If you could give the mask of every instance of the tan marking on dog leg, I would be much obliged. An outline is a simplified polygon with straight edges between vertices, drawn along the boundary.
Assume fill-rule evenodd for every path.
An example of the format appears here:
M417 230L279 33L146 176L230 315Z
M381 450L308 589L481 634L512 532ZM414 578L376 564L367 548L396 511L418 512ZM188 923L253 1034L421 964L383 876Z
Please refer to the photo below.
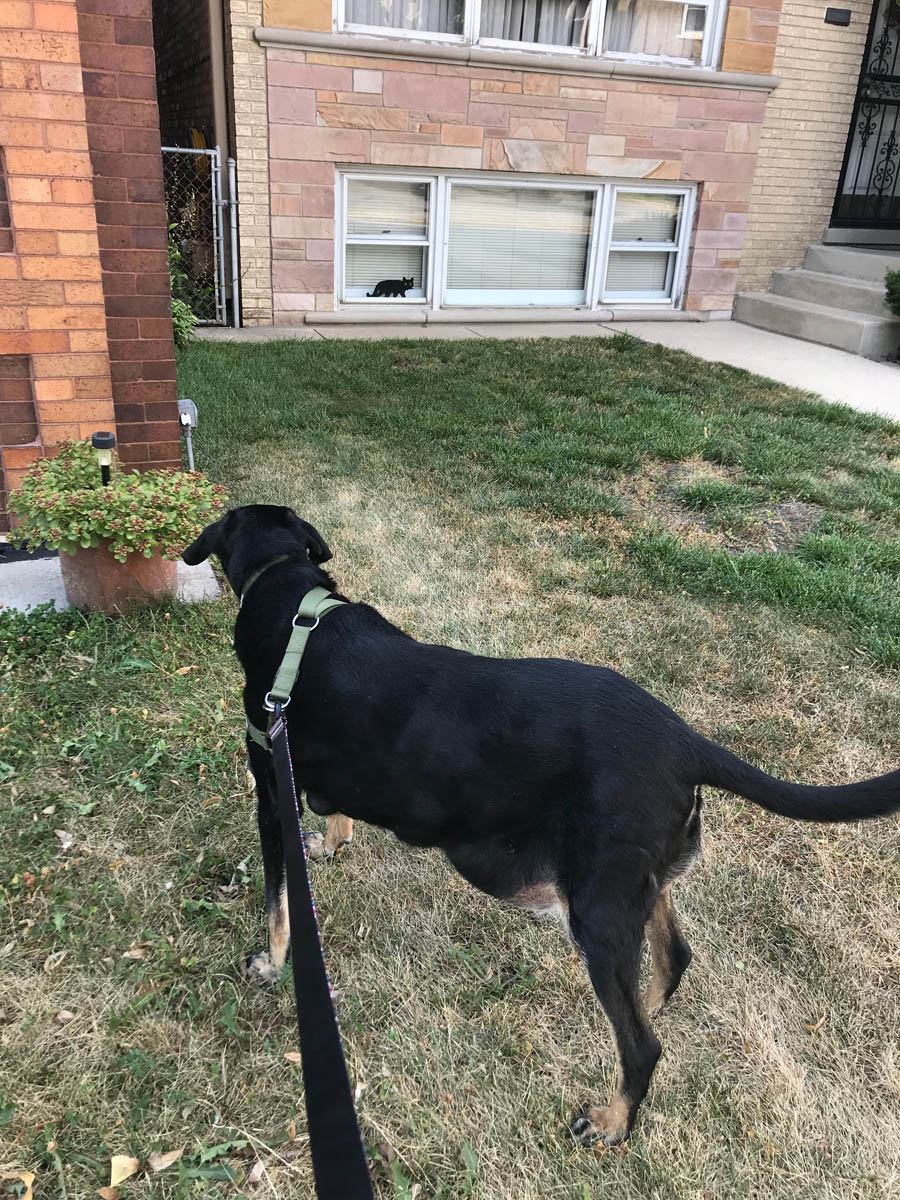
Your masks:
M690 952L679 930L670 888L667 884L661 891L646 928L648 940L650 945L653 971L650 983L643 997L644 1009L651 1018L658 1015L676 986L686 965L683 961L679 963L676 976L676 956L679 945L687 952L687 960L690 961Z
M340 854L343 848L352 841L353 833L353 820L339 813L328 816L324 843L326 855Z
M606 1107L589 1107L585 1114L591 1125L597 1140L608 1146L617 1145L625 1139L627 1133L629 1109L628 1102L617 1092Z
M273 966L279 974L284 966L290 937L290 933L287 894L286 886L283 886L279 896L279 902L273 911L268 913L269 943L269 952Z
M652 977L643 999L645 1010L651 1017L657 1015L664 1005L671 977L669 948L672 934L671 928L674 923L674 913L669 886L661 891L646 928L652 959Z
M531 885L510 898L510 902L517 907L525 909L542 918L549 918L557 921L569 932L569 905L567 899L553 883Z

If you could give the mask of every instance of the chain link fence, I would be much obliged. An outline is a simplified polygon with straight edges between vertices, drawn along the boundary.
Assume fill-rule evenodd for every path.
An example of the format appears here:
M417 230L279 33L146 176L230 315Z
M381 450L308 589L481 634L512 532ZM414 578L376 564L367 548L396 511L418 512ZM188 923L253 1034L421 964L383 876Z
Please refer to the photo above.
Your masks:
M174 296L187 304L202 324L225 324L227 319L224 242L222 223L221 170L218 150L162 147L164 187L168 229L169 261Z

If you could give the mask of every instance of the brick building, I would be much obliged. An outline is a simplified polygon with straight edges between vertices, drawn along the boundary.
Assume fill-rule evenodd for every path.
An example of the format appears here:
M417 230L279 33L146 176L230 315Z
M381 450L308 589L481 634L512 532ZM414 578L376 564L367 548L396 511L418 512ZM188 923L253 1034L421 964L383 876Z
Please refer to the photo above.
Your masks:
M429 322L578 316L594 320L638 310L646 317L684 311L698 318L731 316L737 288L757 289L778 269L799 267L809 244L823 237L845 244L884 245L900 238L899 107L890 100L900 88L895 0L843 11L801 0L284 0L226 0L212 5L202 29L180 0L154 0L158 26L189 31L169 53L158 39L162 101L186 125L184 98L200 77L177 68L190 59L221 95L215 121L209 102L197 100L191 127L225 145L237 160L244 323ZM841 292L879 310L873 259L860 260L873 278ZM866 77L887 86L870 132ZM394 295L370 295L384 280L398 280ZM220 83L215 81L216 40L225 51ZM812 289L809 278L791 286Z
M100 428L115 428L123 462L140 466L180 466L180 453L150 0L0 0L0 468L0 520L7 493L34 458L63 438L83 437Z

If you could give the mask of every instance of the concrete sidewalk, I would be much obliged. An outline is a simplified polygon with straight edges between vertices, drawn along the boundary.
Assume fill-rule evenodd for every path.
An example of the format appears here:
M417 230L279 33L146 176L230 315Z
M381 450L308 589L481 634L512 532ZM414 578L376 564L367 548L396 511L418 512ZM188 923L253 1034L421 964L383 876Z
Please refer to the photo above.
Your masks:
M688 352L708 361L724 362L820 395L828 401L842 402L863 411L874 411L900 420L900 364L873 361L835 349L795 339L731 321L616 321L608 323L560 322L439 325L382 324L251 327L239 330L205 329L197 332L205 340L253 342L290 339L378 339L390 337L416 339L512 338L609 336L627 332L644 340Z

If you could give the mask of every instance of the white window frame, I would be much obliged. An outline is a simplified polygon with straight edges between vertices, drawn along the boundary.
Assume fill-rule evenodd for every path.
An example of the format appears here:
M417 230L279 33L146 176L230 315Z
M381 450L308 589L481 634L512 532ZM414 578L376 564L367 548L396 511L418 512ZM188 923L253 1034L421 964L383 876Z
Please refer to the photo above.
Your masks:
M600 284L599 295L603 304L619 305L632 303L633 293L610 292L606 285L609 252L615 251L639 253L646 252L666 252L669 256L668 281L666 291L674 295L680 267L686 263L690 230L691 226L687 220L688 203L683 199L679 212L675 236L672 242L612 241L612 232L616 197L620 194L644 194L651 190L669 194L684 194L683 189L649 189L639 181L631 185L615 184L608 189L607 204L608 204L606 250L602 261L603 278ZM655 304L668 302L664 291L657 296L643 298L637 302ZM683 270L678 286L683 289Z
M368 171L347 171L338 176L338 191L336 209L338 216L335 227L338 235L335 251L336 273L336 296L344 304L385 304L430 305L433 294L433 265L437 257L434 251L436 220L435 214L438 177L434 175L375 173ZM348 207L347 190L352 179L381 182L424 183L428 188L428 217L425 237L372 235L349 235L347 231ZM424 247L425 274L423 296L409 296L401 298L346 297L346 247L348 245L412 245Z
M509 308L510 312L533 307L548 307L595 310L599 308L680 308L683 296L696 201L695 185L641 180L599 180L595 178L529 175L525 177L499 172L464 172L410 173L349 166L337 170L336 183L335 308L340 309L366 304L369 308L403 305L447 311L476 307ZM585 274L585 297L581 303L548 305L537 299L530 303L491 303L489 291L478 299L450 302L445 298L449 244L450 199L453 185L528 188L595 192ZM430 184L425 297L389 298L345 297L345 246L347 242L347 184L352 179ZM681 197L681 204L675 238L672 243L611 242L615 198L620 192L642 194L650 192ZM609 250L662 251L672 254L671 295L608 294L605 285ZM356 235L350 243L383 244L395 240L408 244L423 244L419 239L389 239Z
M380 26L370 26L351 23L346 20L346 0L334 0L333 29L337 32L346 32L369 36L395 37L421 41L484 46L490 48L541 54L567 55L573 58L600 57L623 61L714 68L719 61L728 0L658 0L658 2L680 4L684 9L681 38L697 41L698 34L685 32L688 8L705 7L709 10L703 40L700 60L685 56L654 55L603 50L602 44L606 18L607 0L591 0L584 46L574 47L542 43L533 43L481 37L480 31L482 0L464 0L464 19L462 35Z

